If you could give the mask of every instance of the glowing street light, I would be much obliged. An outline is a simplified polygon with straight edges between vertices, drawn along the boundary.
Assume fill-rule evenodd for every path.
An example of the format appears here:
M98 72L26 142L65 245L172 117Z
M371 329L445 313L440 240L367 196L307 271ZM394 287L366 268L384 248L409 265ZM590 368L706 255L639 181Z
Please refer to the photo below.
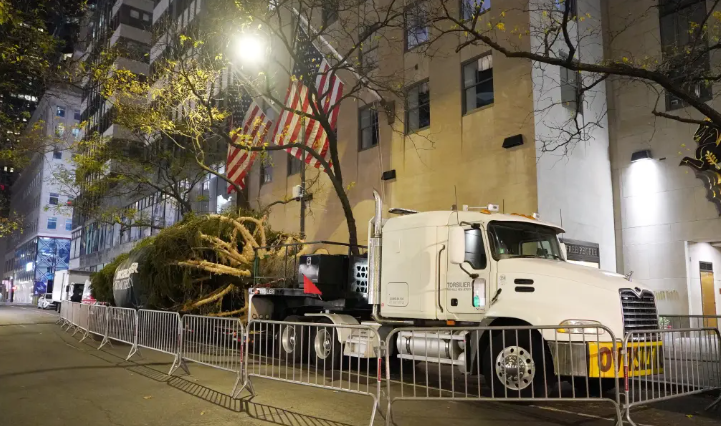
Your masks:
M240 34L235 41L235 48L236 56L243 62L249 64L257 64L261 62L265 59L266 53L265 43L263 39L257 35L251 34Z

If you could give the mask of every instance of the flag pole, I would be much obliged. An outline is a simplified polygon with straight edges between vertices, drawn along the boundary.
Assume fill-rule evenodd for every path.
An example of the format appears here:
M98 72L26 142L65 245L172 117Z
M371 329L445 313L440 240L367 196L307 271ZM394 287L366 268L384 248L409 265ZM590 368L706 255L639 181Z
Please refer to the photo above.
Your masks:
M306 165L305 161L301 161L301 180L300 187L301 185L300 208L300 237L304 240L306 236L305 229L306 200L305 164ZM301 127L302 139L302 144L305 145L306 123L306 117L302 117Z

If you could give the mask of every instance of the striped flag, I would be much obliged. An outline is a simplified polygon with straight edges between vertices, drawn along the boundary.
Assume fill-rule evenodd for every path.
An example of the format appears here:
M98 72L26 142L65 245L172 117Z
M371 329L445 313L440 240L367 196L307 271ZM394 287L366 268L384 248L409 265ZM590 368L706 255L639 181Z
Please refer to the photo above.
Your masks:
M303 30L299 29L297 44L299 60L295 63L290 85L287 92L285 103L286 108L291 109L282 111L275 125L273 136L274 143L280 145L295 143L303 143L310 147L330 163L328 136L317 120L302 117L293 111L301 111L312 115L313 111L311 105L310 92L302 78L315 77L315 85L320 101L319 110L324 111L328 116L331 127L335 132L339 107L338 100L342 97L344 84L336 75L331 75L330 71L331 67L320 52L316 49ZM286 150L293 156L316 168L320 168L321 164L312 156L304 150L295 147Z
M232 134L232 141L238 144L251 147L262 146L269 131L272 123L263 112L261 106L254 101L247 108L243 121L243 127L235 130ZM226 165L226 175L230 181L238 185L242 188L246 188L244 178L249 171L258 153L249 151L229 144L228 149ZM228 193L230 193L235 189L233 185L228 185Z

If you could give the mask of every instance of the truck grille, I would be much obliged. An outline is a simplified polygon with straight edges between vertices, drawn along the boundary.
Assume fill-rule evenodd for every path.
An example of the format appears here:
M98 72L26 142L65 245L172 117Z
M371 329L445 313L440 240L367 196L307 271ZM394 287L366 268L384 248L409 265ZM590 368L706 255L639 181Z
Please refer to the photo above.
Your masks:
M659 328L657 310L654 295L649 291L644 291L639 294L630 289L622 289L619 291L621 300L625 334L633 331L656 330Z

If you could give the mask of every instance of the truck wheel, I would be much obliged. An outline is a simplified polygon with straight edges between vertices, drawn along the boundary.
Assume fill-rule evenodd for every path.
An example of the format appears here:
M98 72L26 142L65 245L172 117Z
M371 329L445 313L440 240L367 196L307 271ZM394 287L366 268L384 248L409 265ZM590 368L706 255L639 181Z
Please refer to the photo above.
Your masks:
M278 343L280 359L294 362L300 360L302 356L302 352L307 350L306 344L301 342L301 336L307 340L307 330L302 330L304 326L291 324L285 325L282 324L278 335ZM292 315L285 318L284 322L300 322L300 317Z
M343 356L342 352L343 350L338 338L338 328L332 327L323 327L319 326L313 331L311 341L314 358L309 359L309 364L318 368L330 370L340 366ZM323 318L318 322L325 323L332 323L328 318Z
M490 343L484 352L482 362L483 375L488 386L493 386L494 397L537 397L541 398L546 396L546 388L548 379L553 376L553 368L550 354L545 354L545 366L544 362L544 345L541 336L535 332L510 330L500 331L488 331L492 333Z

